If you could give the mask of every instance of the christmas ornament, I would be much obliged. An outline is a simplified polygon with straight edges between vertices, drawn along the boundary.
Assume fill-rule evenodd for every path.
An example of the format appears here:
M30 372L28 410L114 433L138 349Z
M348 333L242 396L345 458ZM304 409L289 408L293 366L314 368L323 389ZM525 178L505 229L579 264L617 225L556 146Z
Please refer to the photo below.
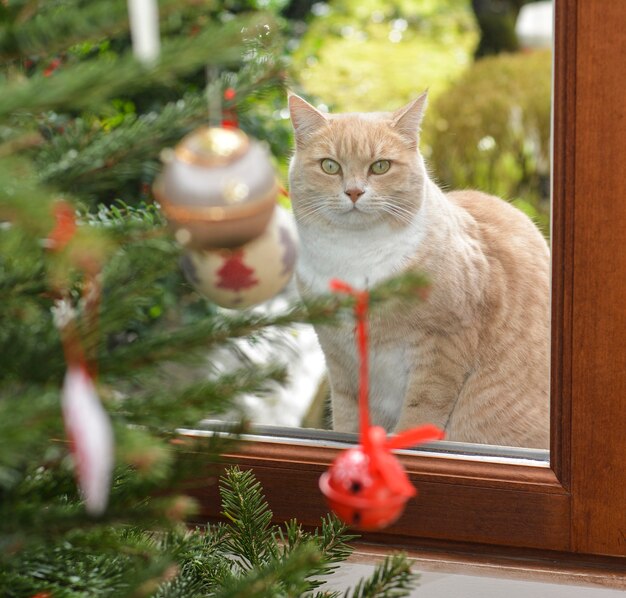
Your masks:
M258 304L269 299L281 291L291 278L295 264L297 252L297 238L295 224L291 213L277 205L271 221L262 235L244 245L234 248L211 249L202 251L190 250L182 257L182 267L189 281L201 293L220 306L230 308L243 308Z
M158 6L157 0L127 0L133 53L137 59L148 67L153 65L158 59L160 52L159 21Z
M93 379L95 375L95 362L88 368L76 322L76 311L69 299L69 292L66 288L63 292L64 298L58 300L52 310L55 325L59 329L66 361L68 366L61 394L61 406L65 428L74 461L78 485L85 502L87 512L93 515L103 514L107 504L114 460L113 434L111 423L97 395ZM82 303L83 307L83 326L92 331L97 330L98 314L101 292L99 277L101 265L98 261L79 259L75 264L84 271ZM70 245L78 229L74 210L70 204L60 200L54 206L55 226L43 244L51 251L60 252Z
M355 307L357 342L357 347L360 359L359 392L360 445L345 451L336 458L329 470L320 477L319 486L331 508L346 524L366 530L381 529L396 521L402 514L406 501L418 492L410 482L401 464L393 454L392 450L443 438L443 431L430 424L403 432L387 439L384 428L369 425L368 388L369 379L368 366L368 344L367 327L368 295L367 291L357 291L342 281L332 280L331 290L352 294L356 299Z
M154 193L160 203L178 242L186 248L195 249L228 248L238 247L261 235L271 219L279 190L275 174L268 152L262 144L246 136L240 129L220 127L203 127L187 135L174 149L163 153L164 169L155 182Z
M84 498L87 512L93 515L101 515L107 506L114 458L113 437L112 428L107 414L99 400L92 380L85 369L78 365L69 365L65 378L62 393L62 409L66 432L70 441L72 454L75 461L78 484Z

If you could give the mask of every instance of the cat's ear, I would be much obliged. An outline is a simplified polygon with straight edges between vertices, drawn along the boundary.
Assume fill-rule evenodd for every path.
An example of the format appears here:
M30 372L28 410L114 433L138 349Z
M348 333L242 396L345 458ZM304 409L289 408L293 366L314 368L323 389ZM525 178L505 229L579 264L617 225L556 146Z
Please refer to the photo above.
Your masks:
M394 112L392 116L392 127L396 130L410 143L411 147L417 147L421 122L426 108L428 92L424 91L419 97L400 109Z
M295 131L296 141L299 146L303 146L313 133L328 122L325 116L313 106L300 97L294 94L290 94L288 100L290 114L292 123Z

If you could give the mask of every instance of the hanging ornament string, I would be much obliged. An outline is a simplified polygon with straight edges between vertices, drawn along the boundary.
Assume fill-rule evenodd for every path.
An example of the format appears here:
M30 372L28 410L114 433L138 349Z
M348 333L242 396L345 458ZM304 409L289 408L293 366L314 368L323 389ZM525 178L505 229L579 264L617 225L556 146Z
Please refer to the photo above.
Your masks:
M79 338L79 334L75 321L75 314L66 292L63 292L63 297L57 305L56 315L66 362L70 366L82 367L89 374L92 379L96 379L97 371L96 359L87 359ZM78 227L73 206L65 201L61 200L54 203L53 210L55 225L47 237L45 245L52 252L59 253L68 246L76 234ZM85 322L89 329L95 332L98 327L98 318L101 292L99 280L99 267L91 263L89 268L83 264L83 272L84 278L82 296Z
M360 362L358 403L359 407L360 445L342 452L327 471L320 478L320 489L327 499L330 506L344 522L362 529L380 529L393 523L401 514L408 499L417 493L400 463L391 450L405 448L421 443L443 438L443 431L431 424L404 431L389 439L381 426L371 426L369 420L368 321L369 295L367 291L356 290L345 282L334 279L330 282L331 290L351 295L355 298L356 339L357 351Z
M64 291L54 310L55 322L60 332L67 368L61 395L61 402L64 424L75 466L78 485L84 498L87 512L93 515L103 514L108 501L114 458L114 444L112 427L107 413L100 402L94 382L96 375L96 359L87 360L76 323L76 313L70 302L68 291ZM83 259L77 261L84 274L82 300L85 325L95 333L98 324L101 289L99 281L100 265L98 260ZM66 249L75 237L78 227L72 206L66 202L60 201L54 205L55 225L45 242L50 251L58 253Z
M332 279L329 284L331 291L352 295L355 299L354 311L356 323L355 329L357 350L359 359L359 392L358 396L359 412L359 422L360 440L364 447L371 447L371 428L369 418L369 337L368 325L369 295L368 291L357 290L343 281L336 279ZM405 431L383 441L386 449L398 449L442 438L444 433L434 425L429 424L418 428Z
M220 78L220 71L215 65L206 66L205 72L206 80L206 94L208 110L208 121L210 126L228 129L238 129L239 125L236 107L236 100L237 94L235 89L231 86L227 87L222 93L222 84Z
M221 126L222 114L222 100L221 85L219 79L219 68L214 65L207 65L205 68L205 91L207 104L208 118L208 124L212 127L217 127Z
M223 110L221 126L225 128L237 129L239 125L237 113L235 105L236 93L235 88L229 87L224 91L223 98L226 102L226 106Z
M356 338L359 361L359 393L358 397L359 411L359 421L360 439L364 447L368 447L370 443L368 431L370 427L369 416L369 376L368 321L369 295L367 291L358 291L343 281L334 278L330 282L330 289L335 292L339 292L351 295L355 298L354 312L356 321Z

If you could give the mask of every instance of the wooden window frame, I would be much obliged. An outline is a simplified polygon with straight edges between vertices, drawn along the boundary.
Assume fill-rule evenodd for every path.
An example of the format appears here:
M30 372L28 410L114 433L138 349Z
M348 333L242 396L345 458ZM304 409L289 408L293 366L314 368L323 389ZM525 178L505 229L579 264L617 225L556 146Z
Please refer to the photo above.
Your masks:
M626 311L626 35L626 2L611 0L555 0L555 76L553 150L552 320L551 419L552 436L549 468L425 456L400 456L420 496L409 502L401 520L384 532L364 534L363 540L374 545L415 550L445 551L468 555L490 554L505 557L608 564L614 569L626 567ZM288 444L270 441L243 442L227 459L253 469L263 485L277 521L296 518L306 526L316 526L327 509L317 485L319 476L337 455L337 448ZM201 517L220 517L216 486L208 484L196 493L201 502Z

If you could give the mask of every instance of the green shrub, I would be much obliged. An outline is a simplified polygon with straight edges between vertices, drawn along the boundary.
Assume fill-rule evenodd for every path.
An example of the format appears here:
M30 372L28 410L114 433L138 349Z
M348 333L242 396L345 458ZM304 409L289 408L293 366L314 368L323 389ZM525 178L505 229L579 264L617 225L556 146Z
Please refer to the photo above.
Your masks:
M546 51L528 53L504 54L479 60L433 103L425 121L423 147L434 175L442 186L452 189L475 188L498 195L512 202L530 215L547 234L548 226L549 194L551 90L551 53Z

